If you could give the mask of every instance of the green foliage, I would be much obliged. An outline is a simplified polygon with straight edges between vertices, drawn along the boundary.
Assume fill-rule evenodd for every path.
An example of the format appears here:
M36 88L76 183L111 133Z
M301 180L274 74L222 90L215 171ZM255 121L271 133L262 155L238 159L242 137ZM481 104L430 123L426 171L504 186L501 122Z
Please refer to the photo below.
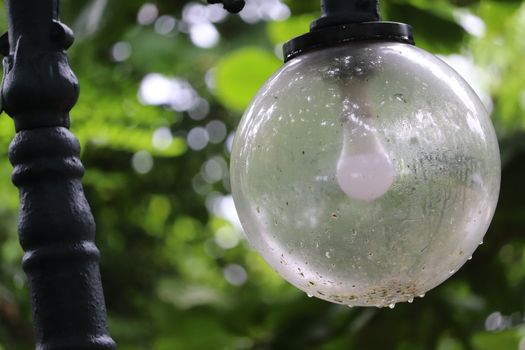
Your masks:
M523 329L515 329L509 331L494 333L482 333L478 334L473 337L473 343L476 348L480 350L489 350L497 348L500 349L520 349L520 342L523 336Z
M223 138L199 151L190 149L187 135L192 129L209 127L211 121L220 121L233 133L243 110L266 79L281 65L274 47L307 30L309 22L317 16L318 0L286 0L294 16L284 21L248 24L231 15L216 25L222 37L217 46L207 49L196 47L184 30L162 35L155 32L155 24L140 25L135 21L143 0L81 1L63 0L63 21L74 27L78 39L69 52L71 63L81 83L81 98L72 112L72 129L83 145L82 159L87 168L84 185L98 225L98 241L102 254L102 271L112 333L122 350L231 349L321 350L364 349L514 350L524 346L523 320L525 280L524 199L525 143L522 136L525 120L525 5L521 1L399 0L382 1L384 19L411 22L419 46L438 54L460 54L476 65L474 77L490 96L493 104L493 119L499 133L505 168L499 209L484 244L470 261L453 278L412 304L397 305L394 310L349 308L311 299L282 280L243 239L238 229L217 208L229 190L227 167L228 147ZM11 184L7 148L15 132L11 120L4 115L0 120L0 344L0 350L24 350L33 349L27 284L19 262L22 254L16 233L18 194ZM142 78L151 72L188 81L199 96L208 101L210 112L197 119L193 113L163 106L143 105L137 97ZM189 1L157 0L159 15L174 16L180 24L182 9ZM473 36L459 19L466 12L478 16L485 24L485 35ZM134 171L131 160L139 150L152 154L153 168L145 174ZM168 147L159 147L152 142L155 130L168 127L174 137ZM500 312L506 323L499 331L485 331L485 319L494 312ZM115 42L127 42L131 50L129 59L114 61L111 54ZM242 266L248 279L235 282L224 277L230 266ZM0 26L6 27L4 7L0 9ZM218 178L209 175L218 167L222 170Z
M396 1L387 2L383 8L383 13L387 19L408 23L413 27L415 38L418 46L431 52L447 54L448 53L457 52L460 48L465 35L465 31L459 24L454 21L454 15L455 7L450 3L446 1L408 0L394 0Z
M216 90L218 99L228 108L235 110L242 111L248 104L264 82L278 69L281 64L279 60L272 54L265 50L255 47L244 47L223 56L217 64L216 78L217 82Z
M296 37L308 32L310 23L317 18L313 15L308 14L306 15L295 16L283 21L271 22L267 24L267 32L271 42L275 45L283 44L284 43L292 38Z

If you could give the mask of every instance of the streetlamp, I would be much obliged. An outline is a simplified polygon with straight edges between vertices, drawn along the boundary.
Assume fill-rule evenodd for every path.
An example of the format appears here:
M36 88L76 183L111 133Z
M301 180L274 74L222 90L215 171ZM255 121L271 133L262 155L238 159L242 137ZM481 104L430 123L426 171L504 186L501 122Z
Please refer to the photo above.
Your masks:
M84 170L79 158L80 149L78 141L69 130L69 112L79 97L79 87L77 79L69 67L65 50L71 46L74 38L71 30L59 21L59 0L5 0L8 17L8 34L0 38L0 52L3 56L4 76L1 91L2 108L14 119L16 135L9 149L9 157L14 167L13 181L20 191L19 236L24 251L23 266L27 275L32 301L36 348L42 350L109 350L117 348L110 336L107 325L105 304L99 270L99 252L95 244L95 223L83 191L81 180ZM224 0L226 9L239 12L242 8L243 1Z
M441 243L437 251L428 236L415 240L413 234L419 227L412 224L413 217L402 217L402 225L412 229L403 241L410 248L414 242L421 245L420 253L400 259L384 259L386 253L396 252L396 244L386 245L380 260L373 256L368 260L381 263L378 268L407 266L416 257L441 267L458 267L469 255L483 234L493 212L499 181L499 160L493 131L481 104L460 78L433 58L411 47L410 29L407 25L367 21L378 21L377 1L324 0L324 16L313 24L311 33L290 42L286 47L287 64L253 102L244 119L234 151L233 168L236 202L247 205L239 210L248 234L269 261L287 278L301 288L325 299L345 303L368 304L379 300L345 292L340 285L324 282L314 274L324 268L331 273L342 273L339 263L362 257L360 240L373 245L388 242L363 234L373 220L385 220L378 228L385 235L387 226L400 227L387 216L394 203L402 209L413 193L432 219L441 218L431 238ZM8 36L0 38L0 51L4 56L4 76L1 93L2 108L13 118L17 133L10 148L9 157L14 166L13 182L20 190L20 240L25 253L23 261L31 292L37 349L115 349L116 345L109 335L98 263L100 254L94 243L95 224L80 181L84 170L79 159L79 143L69 131L69 112L78 99L78 82L68 64L65 50L74 42L71 30L59 21L59 0L6 0L9 25ZM439 96L449 101L450 122L457 122L465 136L459 141L448 125L437 125L441 138L421 130L405 136L404 144L388 147L387 135L394 137L402 126L425 127L421 120L433 120L443 115L430 108L417 107L413 88L406 92L387 95L393 129L388 135L376 114L384 111L375 94L387 75L392 82L415 82L399 75L407 62L420 63L420 86L437 76L438 83L452 82L457 85L438 85ZM222 2L226 10L239 12L244 2L240 0L209 0L210 4ZM313 115L309 98L315 100L325 92L330 100ZM283 123L274 129L283 105L298 127ZM389 293L393 285L388 284L380 303L399 301L410 296L404 291L394 299ZM439 277L412 290L419 292L440 282L442 270L427 264ZM455 212L456 227L462 227L447 235L446 214ZM296 160L317 150L319 158L309 158L308 166L297 168ZM344 239L353 239L354 229L358 238L352 252L339 256L339 248L352 247ZM440 191L449 185L463 201L463 211L455 205L452 191ZM406 144L426 152L406 157L404 152ZM352 228L355 213L364 213L361 226ZM440 253L451 247L456 260L447 251L443 260L457 265L442 264ZM329 172L314 174L309 166L314 163ZM269 177L251 182L254 169ZM347 269L359 276L359 270L373 265L356 265ZM423 171L422 180L414 185L415 171ZM416 160L421 161L422 168L407 170ZM382 277L380 272L367 270L367 277ZM287 76L289 85L272 91ZM316 200L310 212L303 210L312 198ZM327 231L311 230L324 221ZM413 112L407 117L402 104L408 104ZM395 62L400 69L388 69L386 62ZM358 288L364 290L370 284L364 278ZM454 241L464 232L471 234L462 241ZM328 214L328 221L318 220L318 214ZM270 101L288 98L284 105ZM342 295L326 294L339 288ZM423 228L436 222L423 220ZM311 117L310 124L298 114ZM338 236L342 229L351 235ZM291 132L281 137L280 130ZM297 210L287 210L291 203ZM295 180L308 179L310 184ZM344 275L338 281L349 281ZM406 190L411 184L416 190Z
M405 24L380 21L377 1L322 0L323 17L312 23L310 32L288 42L284 47L285 65L270 78L251 102L240 124L232 152L231 172L233 197L247 237L269 264L291 283L311 296L350 306L395 306L396 302L412 301L448 278L468 260L482 240L495 210L500 185L500 159L496 136L488 114L480 100L464 80L440 59L414 46L410 27Z

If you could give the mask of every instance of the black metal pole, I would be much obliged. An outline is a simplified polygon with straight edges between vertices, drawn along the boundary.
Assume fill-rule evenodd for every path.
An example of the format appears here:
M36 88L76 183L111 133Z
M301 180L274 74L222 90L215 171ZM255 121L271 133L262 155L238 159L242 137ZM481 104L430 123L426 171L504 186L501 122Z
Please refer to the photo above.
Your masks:
M311 27L313 30L331 26L374 21L378 21L381 20L379 9L379 0L321 0L321 7L322 17L313 23Z
M69 67L65 51L73 42L72 31L58 21L58 0L6 0L9 28L9 45L5 42L0 47L4 49L4 78L1 94L3 108L14 120L17 133L10 147L9 157L14 167L13 182L19 188L21 201L19 227L20 241L25 252L23 266L28 278L32 300L35 335L38 350L111 350L117 348L108 332L105 306L99 270L99 252L94 242L95 234L95 224L80 181L84 170L79 158L79 142L69 130L69 111L77 101L79 90L77 79Z

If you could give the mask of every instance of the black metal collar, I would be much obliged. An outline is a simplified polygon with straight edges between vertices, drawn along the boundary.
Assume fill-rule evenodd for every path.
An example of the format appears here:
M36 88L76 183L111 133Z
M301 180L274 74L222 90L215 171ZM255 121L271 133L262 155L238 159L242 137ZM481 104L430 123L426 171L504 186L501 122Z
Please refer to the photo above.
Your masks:
M365 41L390 41L406 43L413 45L415 44L412 33L412 27L407 24L395 22L378 21L370 22L355 23L325 27L313 30L305 34L288 41L283 47L284 55L284 61L286 62L303 54L309 52L350 42Z

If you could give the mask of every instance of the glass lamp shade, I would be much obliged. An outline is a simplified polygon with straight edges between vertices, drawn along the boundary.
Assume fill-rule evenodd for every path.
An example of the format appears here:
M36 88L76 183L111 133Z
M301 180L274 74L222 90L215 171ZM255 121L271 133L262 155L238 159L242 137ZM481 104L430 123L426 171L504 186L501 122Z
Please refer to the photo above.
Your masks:
M487 231L496 206L500 182L500 159L496 136L487 112L477 95L455 71L435 56L408 44L376 42L358 42L308 53L290 61L270 78L255 97L242 119L233 146L231 164L232 191L239 216L248 239L270 265L288 281L310 295L333 302L355 306L392 306L399 302L412 300L446 280L469 259Z

